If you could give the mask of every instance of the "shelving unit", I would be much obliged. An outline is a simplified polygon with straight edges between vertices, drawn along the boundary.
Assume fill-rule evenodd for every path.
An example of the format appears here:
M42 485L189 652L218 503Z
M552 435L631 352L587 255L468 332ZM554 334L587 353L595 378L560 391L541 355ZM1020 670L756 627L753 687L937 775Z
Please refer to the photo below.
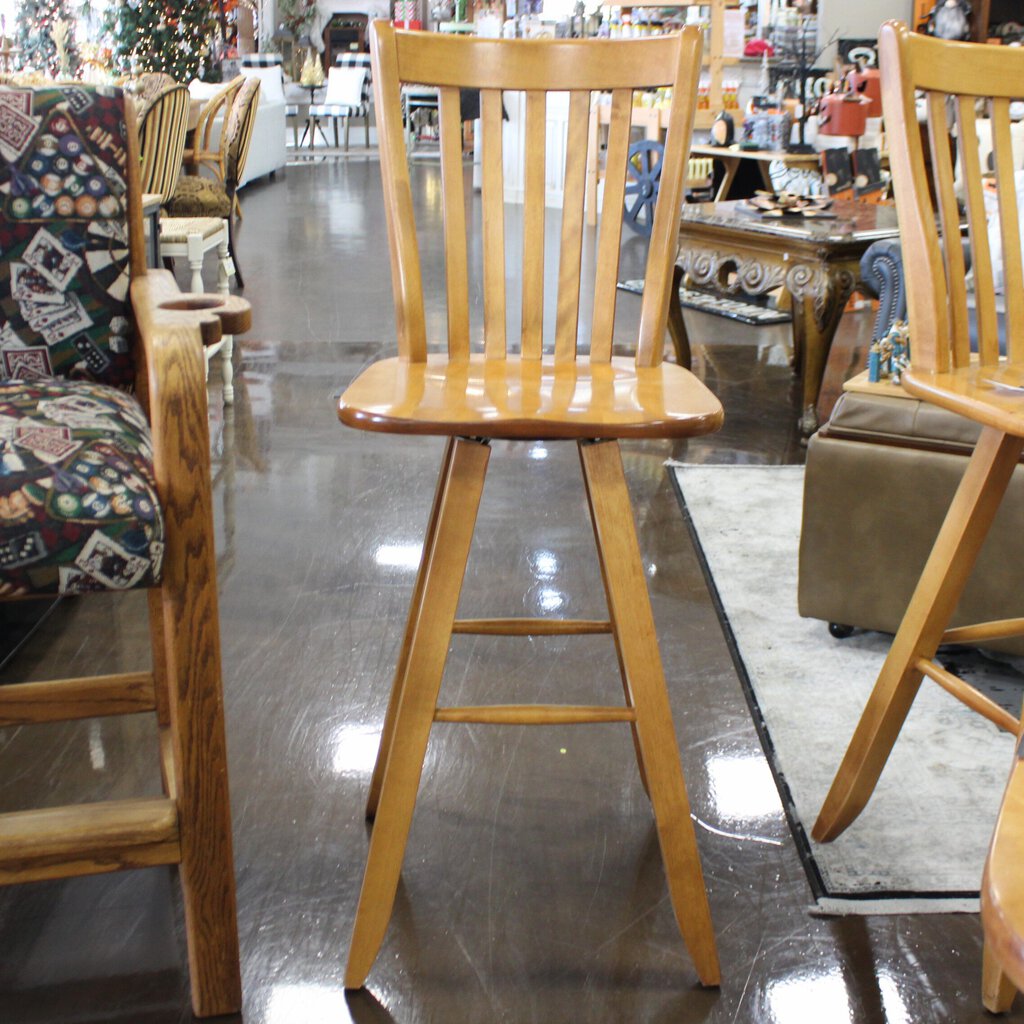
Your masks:
M725 9L741 6L734 0L684 0L666 3L655 0L639 0L639 2L616 4L606 3L606 6L621 6L624 11L639 8L674 8L705 7L710 9L709 45L704 55L703 65L708 69L709 90L708 95L708 109L697 109L694 126L698 130L707 130L724 106L722 84L724 67L738 63L739 57L726 57L722 51L725 31Z

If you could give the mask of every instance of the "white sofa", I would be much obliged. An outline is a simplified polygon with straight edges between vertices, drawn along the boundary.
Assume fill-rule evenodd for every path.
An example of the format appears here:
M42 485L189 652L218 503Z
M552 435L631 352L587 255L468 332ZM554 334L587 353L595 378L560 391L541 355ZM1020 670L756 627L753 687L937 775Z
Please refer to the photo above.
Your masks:
M261 78L261 85L253 136L240 185L244 187L248 183L272 173L285 166L287 158L286 149L285 104L281 67L241 67L240 74ZM221 85L193 81L188 88L194 99L206 100L219 89ZM212 136L212 146L219 140L222 118L218 117Z

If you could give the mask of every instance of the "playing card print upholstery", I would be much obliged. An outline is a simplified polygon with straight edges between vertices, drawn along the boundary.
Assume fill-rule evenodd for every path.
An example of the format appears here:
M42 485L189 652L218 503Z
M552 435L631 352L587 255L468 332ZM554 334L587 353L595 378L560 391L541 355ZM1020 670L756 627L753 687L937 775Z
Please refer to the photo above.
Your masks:
M126 214L126 132L123 98L118 90L64 87L36 90L0 86L0 403L0 594L17 595L116 589L159 584L164 539L163 520L155 488L149 428L142 410L128 391L134 384Z
M37 90L0 85L0 289L0 377L38 379L56 376L92 380L127 388L134 383L135 369L130 349L131 323L127 299L129 274L125 205L126 173L124 102L119 90L88 89L76 86Z
M30 681L5 680L0 687L0 731L48 724L148 714L138 768L125 763L126 775L92 780L74 757L46 761L43 784L28 781L13 809L0 809L0 887L120 871L176 867L193 1012L198 1018L240 1013L242 998L221 666L209 428L203 349L250 328L251 307L237 296L182 294L169 270L146 267L141 197L141 162L134 105L115 89L74 85L29 89L0 86L0 585L0 602L59 592L78 594L64 610L76 609L97 591L136 590L123 601L106 595L107 621L96 626L70 662L57 655L54 677L41 679L35 661ZM135 628L143 623L148 634L141 667L111 674L106 654L136 653ZM107 990L115 1003L124 996L115 964ZM34 766L11 762L15 790ZM146 781L137 796L132 780L149 780L159 764L160 791ZM48 626L61 631L69 620L59 611ZM45 809L33 805L32 792L45 794ZM58 807L61 792L74 799Z
M148 424L134 398L110 386L56 381L0 382L0 594L52 594L151 586L159 582L164 544L163 518L156 492Z

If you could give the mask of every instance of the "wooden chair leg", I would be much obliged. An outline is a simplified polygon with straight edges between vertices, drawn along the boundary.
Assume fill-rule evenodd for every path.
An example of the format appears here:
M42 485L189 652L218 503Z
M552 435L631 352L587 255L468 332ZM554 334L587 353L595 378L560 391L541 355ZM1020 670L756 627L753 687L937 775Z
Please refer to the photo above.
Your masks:
M1016 996L1017 990L1010 978L1002 971L990 943L986 940L983 949L982 988L983 1004L988 1011L995 1014L1005 1013L1010 1010Z
M209 486L209 439L206 430L185 432L182 428L167 447L162 470L171 481L180 476L200 480L187 502L180 501L173 486L164 494L166 519L176 525L165 551L161 592L169 706L168 742L173 758L180 847L179 875L182 888L193 1006L196 1016L212 1016L240 1011L241 987L223 700L211 490ZM189 399L203 407L190 407L182 412L181 423L206 422L206 394L197 390Z
M211 577L207 583L189 586L198 600L179 600L165 587L165 629L168 635L171 711L168 738L174 760L173 792L178 805L180 856L179 873L183 894L193 1008L196 1016L215 1016L241 1010L241 990L237 914L218 642L182 629L182 613L210 607L210 598L200 592L210 590L215 602L215 583ZM204 632L218 629L215 609L212 622Z
M987 427L982 433L882 669L811 834L819 843L833 840L853 822L869 800L920 685L923 673L916 667L921 659L932 659L993 520L1022 449L1024 440Z
M636 717L636 729L640 753L646 775L674 913L702 984L719 985L720 973L714 933L680 760L646 582L618 443L581 443L579 449L605 575L610 615Z
M597 526L592 499L585 472L584 477L591 523L594 531L598 561L609 610L611 607L611 595L609 589L608 574ZM613 634L620 676L626 705L632 707L632 700L621 647L617 633L613 629ZM640 777L645 793L650 797L650 790L643 761L636 725L634 721L631 725L632 738L636 760Z
M436 535L423 581L422 595L410 645L406 675L398 703L357 912L344 981L345 989L361 989L378 953L391 914L429 736L475 524L490 451L484 443L461 439L455 442L437 513Z
M446 444L429 517L401 649L386 712L377 756L370 783L366 807L366 818L371 821L375 818L383 776L391 746L394 727L394 719L405 682L413 633L422 606L427 567L433 555L436 539L439 509L454 450L454 439L449 439Z

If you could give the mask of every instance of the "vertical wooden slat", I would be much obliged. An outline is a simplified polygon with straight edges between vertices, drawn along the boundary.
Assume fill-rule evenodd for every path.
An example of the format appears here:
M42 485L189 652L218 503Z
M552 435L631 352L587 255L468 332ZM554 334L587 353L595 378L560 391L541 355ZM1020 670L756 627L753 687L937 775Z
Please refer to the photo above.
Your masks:
M679 224L695 109L698 81L701 69L702 35L693 25L684 30L666 137L666 145L659 182L659 194L649 246L636 356L637 365L643 367L658 366L662 360L670 297L678 248Z
M632 89L613 90L606 158L606 170L595 284L590 356L592 362L608 362L611 356L617 289L617 278L623 218L622 213L625 189L632 111Z
M966 199L975 290L977 327L979 351L983 363L995 361L998 356L998 341L993 274L982 185L975 110L975 97L958 95L956 102L961 174Z
M1008 98L993 99L992 120L993 144L1003 256L1003 292L1006 310L1005 327L1008 357L1024 359L1024 272L1021 253L1021 232L1012 146Z
M485 357L490 358L504 358L506 354L506 326L504 208L502 150L502 95L500 90L483 90L481 94L481 111L483 142L482 169L482 222L484 285L484 323Z
M966 365L970 358L965 259L960 239L960 214L954 187L954 177L949 137L946 93L929 93L927 99L929 137L934 188L938 205L948 292L949 322L952 338L943 340L942 352L946 349L951 339L954 364Z
M399 356L405 360L421 362L426 360L426 333L423 308L422 282L402 116L397 50L394 27L379 21L371 27L371 56L380 148L380 161L388 232Z
M452 86L439 89L439 117L444 226L448 329L448 352L451 359L467 359L469 355L469 318L467 242L462 147L462 129L460 113L460 91Z
M557 304L555 354L556 362L575 361L579 310L580 274L586 176L586 165L590 102L590 92L575 91L570 94L567 133Z
M523 232L522 317L521 352L523 359L541 359L543 345L544 270L545 183L546 163L546 93L532 90L526 94L525 156Z

